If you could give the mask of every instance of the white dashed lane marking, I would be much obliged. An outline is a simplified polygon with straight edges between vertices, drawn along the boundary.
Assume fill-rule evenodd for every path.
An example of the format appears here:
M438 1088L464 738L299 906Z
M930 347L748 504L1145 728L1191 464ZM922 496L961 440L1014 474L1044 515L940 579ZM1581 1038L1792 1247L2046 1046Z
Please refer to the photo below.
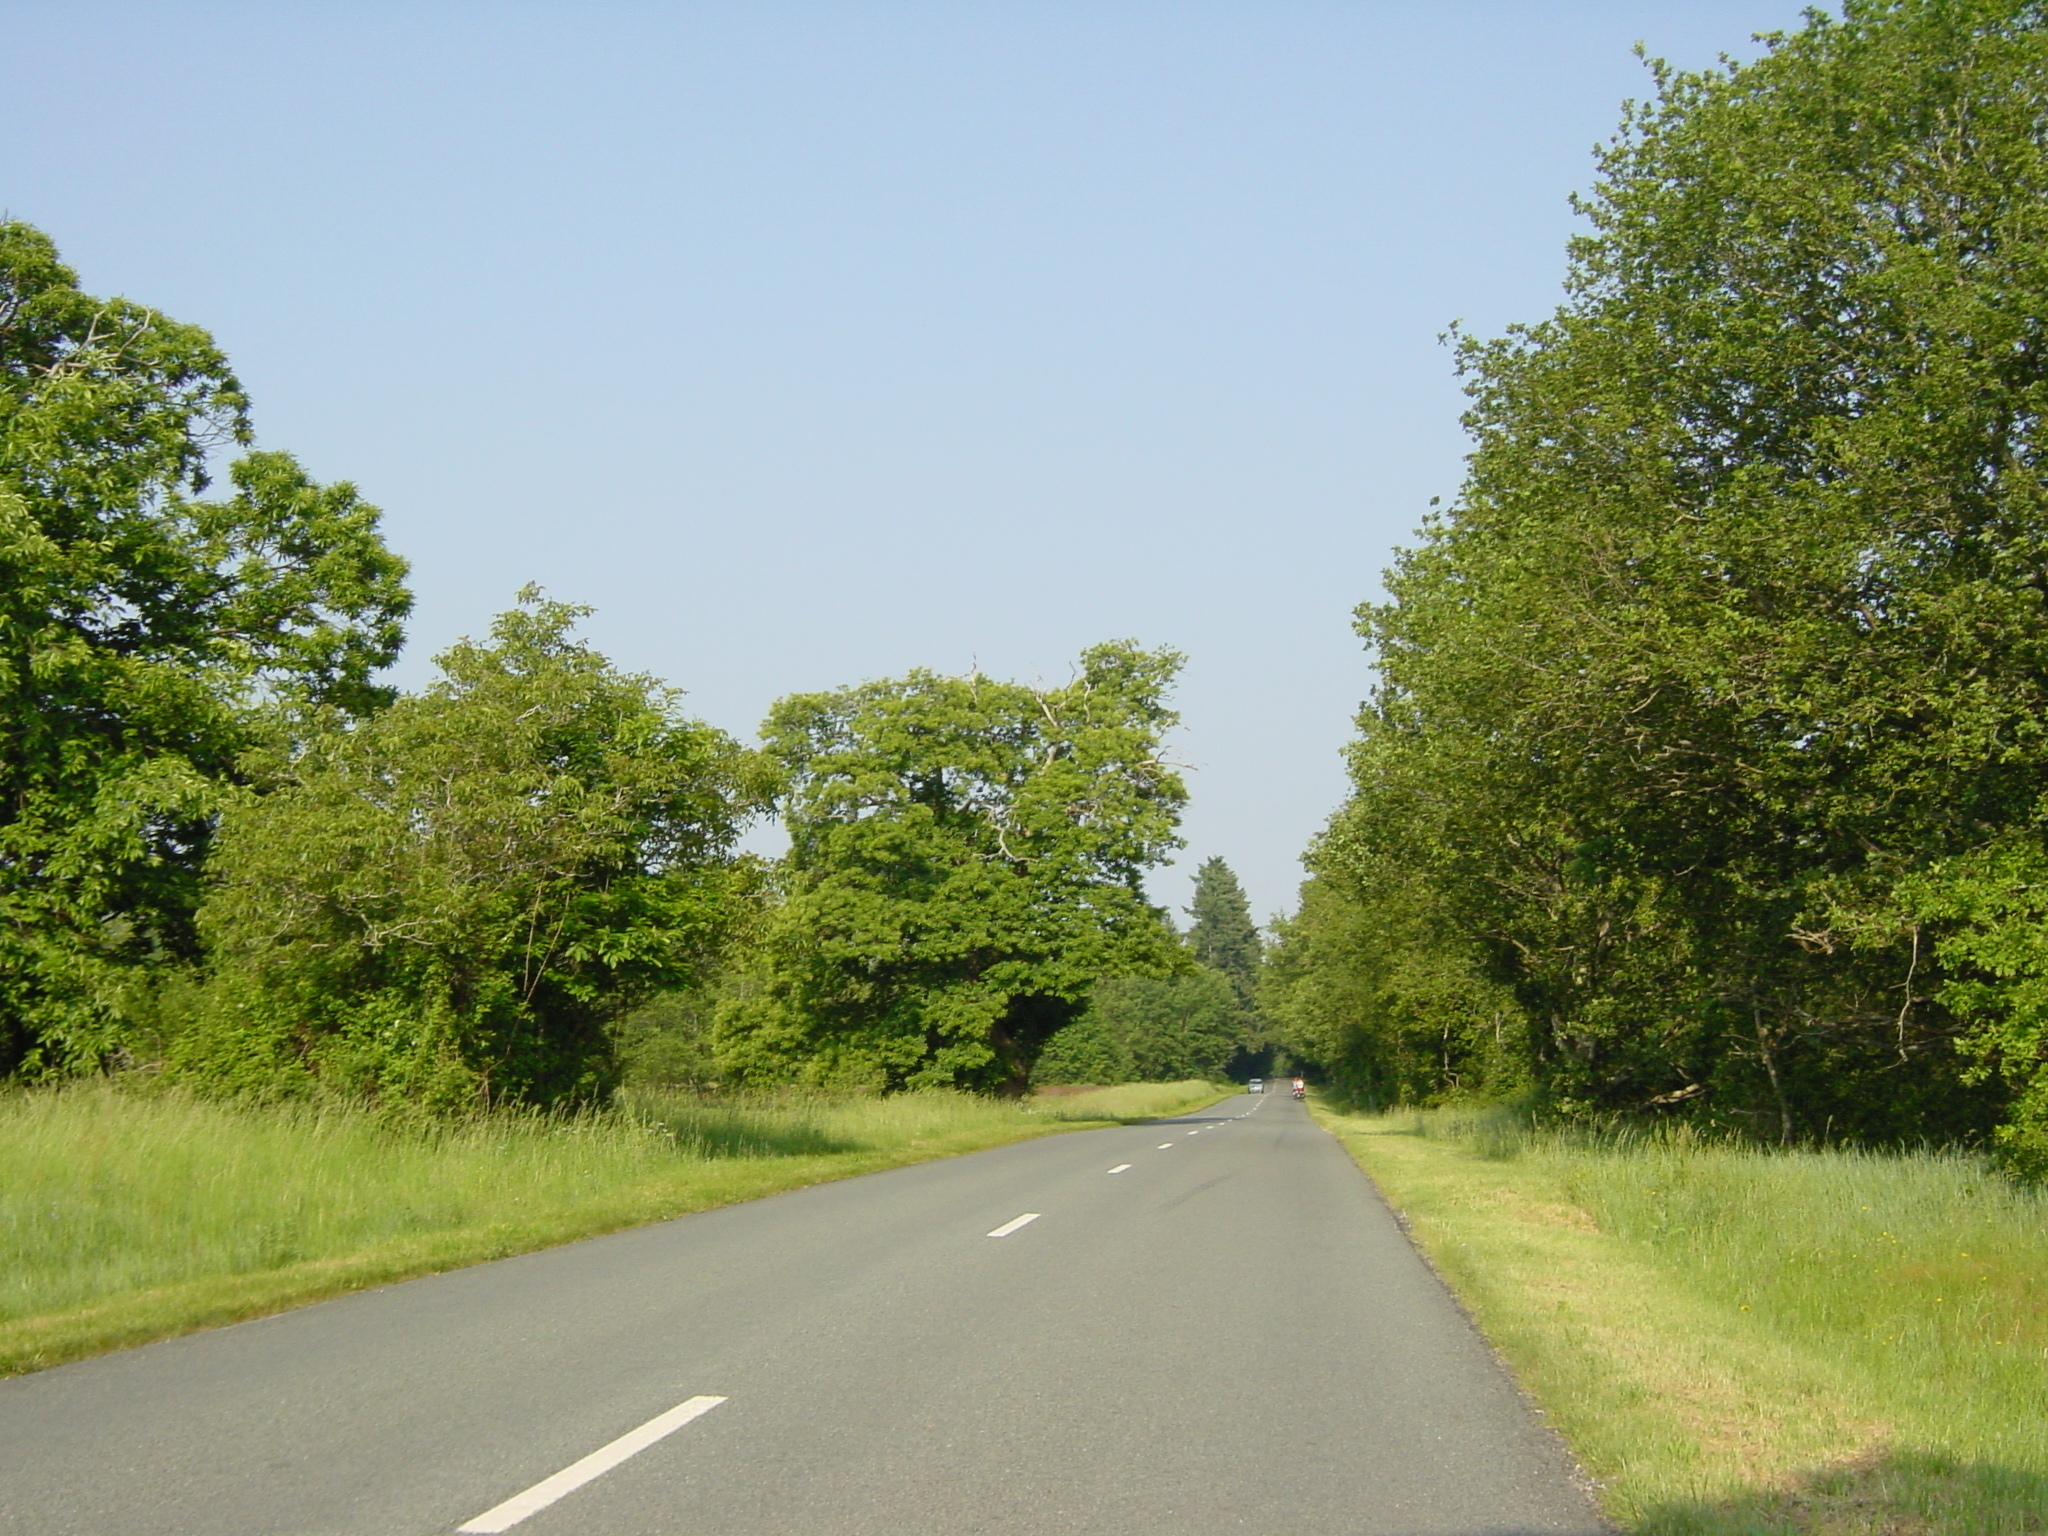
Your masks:
M1039 1218L1040 1213L1025 1213L986 1234L989 1238L1004 1238Z
M727 1400L724 1396L696 1396L650 1420L535 1485L479 1515L457 1529L464 1536L490 1536L506 1530L586 1484Z

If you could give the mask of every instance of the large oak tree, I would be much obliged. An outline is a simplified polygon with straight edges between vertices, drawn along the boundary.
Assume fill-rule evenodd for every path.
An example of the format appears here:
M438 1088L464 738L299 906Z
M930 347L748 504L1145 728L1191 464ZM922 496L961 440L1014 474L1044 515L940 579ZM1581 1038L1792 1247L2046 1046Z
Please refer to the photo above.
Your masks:
M1172 849L1185 788L1162 754L1162 737L1175 721L1165 697L1181 658L1117 642L1088 649L1070 683L1050 688L929 672L781 701L765 726L766 747L785 772L784 813L791 840L783 896L753 992L736 998L723 1023L724 1055L739 1073L819 1076L886 1087L944 1085L1019 1091L1047 1038L1078 1015L1098 977L1175 971L1188 962L1168 922L1143 894L1142 876Z
M206 499L214 457L252 443L247 396L208 333L133 301L88 296L45 235L19 222L0 223L0 1072L50 1073L118 1058L153 970L194 958L199 876L224 786L234 781L254 709L278 698L359 714L381 701L373 675L395 656L408 603L403 566L379 538L377 513L348 484L318 485L281 452L245 452L229 466L227 495Z

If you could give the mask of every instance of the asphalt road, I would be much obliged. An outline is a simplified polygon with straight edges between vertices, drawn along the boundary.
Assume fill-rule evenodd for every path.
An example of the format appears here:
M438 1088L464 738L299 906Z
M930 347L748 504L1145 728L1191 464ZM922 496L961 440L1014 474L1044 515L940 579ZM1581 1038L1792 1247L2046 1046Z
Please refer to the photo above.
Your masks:
M419 1281L0 1383L0 1531L9 1536L419 1536L498 1526L525 1536L1144 1536L1256 1531L1292 1536L1593 1536L1601 1529L1559 1450L1340 1146L1287 1097L1240 1097L1174 1121L1053 1137L814 1188Z

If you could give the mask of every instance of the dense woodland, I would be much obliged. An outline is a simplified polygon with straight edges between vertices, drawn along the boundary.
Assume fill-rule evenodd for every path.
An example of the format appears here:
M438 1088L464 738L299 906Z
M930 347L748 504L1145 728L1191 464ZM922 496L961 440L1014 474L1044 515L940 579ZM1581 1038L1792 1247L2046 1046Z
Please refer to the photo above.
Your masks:
M1357 620L1380 671L1351 753L1352 794L1315 846L1301 910L1281 925L1265 998L1286 1033L1354 1094L1371 1102L1510 1094L1567 1115L1681 1115L1771 1140L1990 1141L2017 1167L2048 1168L2048 515L2042 455L2048 367L2048 26L2041 6L2000 0L1899 0L1814 16L1751 64L1692 75L1662 69L1603 153L1557 313L1498 339L1459 338L1473 450L1463 492L1434 516Z
M427 688L401 696L375 680L400 651L406 571L353 486L315 484L287 454L254 450L248 398L207 333L139 305L88 296L42 232L14 222L0 230L0 775L0 1072L28 1084L103 1072L262 1100L330 1093L408 1113L602 1102L626 1073L698 1085L1023 1091L1048 1044L1088 1018L1056 1060L1110 1080L1219 1074L1247 1042L1257 941L1241 891L1220 863L1206 868L1192 937L1145 897L1142 878L1173 851L1185 787L1161 755L1178 655L1117 642L1090 648L1059 688L924 673L782 700L751 747L689 717L668 684L617 669L576 635L585 612L529 588L481 639L450 646ZM773 865L734 852L746 823L779 813L792 848Z
M335 1093L408 1113L601 1102L624 1076L723 1088L980 1089L1307 1068L1366 1105L1509 1097L1556 1117L1678 1117L1763 1140L1984 1143L2018 1171L2048 1172L2048 313L2048 14L2012 0L1898 0L1814 15L1748 64L1652 75L1600 157L1557 312L1499 338L1456 336L1473 447L1463 491L1432 514L1357 622L1379 672L1350 751L1351 794L1311 849L1299 907L1262 935L1225 863L1201 865L1184 928L1143 887L1175 848L1186 786L1164 755L1178 655L1121 641L1091 647L1056 688L926 672L783 699L750 746L689 717L669 684L617 669L576 634L583 611L532 589L413 695L382 687L410 602L375 508L254 442L248 398L207 333L132 302L89 297L39 230L0 226L0 1073L24 1083L102 1072L257 1099ZM735 852L746 824L779 815L791 849L772 863Z

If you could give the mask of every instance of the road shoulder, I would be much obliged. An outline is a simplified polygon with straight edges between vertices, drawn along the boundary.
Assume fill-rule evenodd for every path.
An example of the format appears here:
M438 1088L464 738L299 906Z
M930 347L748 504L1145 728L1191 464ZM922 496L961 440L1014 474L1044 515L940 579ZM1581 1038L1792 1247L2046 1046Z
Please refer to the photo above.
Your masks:
M1952 1527L1919 1519L1908 1507L1910 1477L1889 1458L1891 1427L1859 1401L1830 1362L1768 1335L1738 1308L1699 1294L1655 1255L1603 1230L1554 1175L1533 1161L1489 1158L1476 1148L1417 1134L1411 1117L1346 1117L1318 1104L1315 1112L1380 1189L1414 1239L1588 1471L1608 1518L1633 1531L1877 1533L1932 1532Z

